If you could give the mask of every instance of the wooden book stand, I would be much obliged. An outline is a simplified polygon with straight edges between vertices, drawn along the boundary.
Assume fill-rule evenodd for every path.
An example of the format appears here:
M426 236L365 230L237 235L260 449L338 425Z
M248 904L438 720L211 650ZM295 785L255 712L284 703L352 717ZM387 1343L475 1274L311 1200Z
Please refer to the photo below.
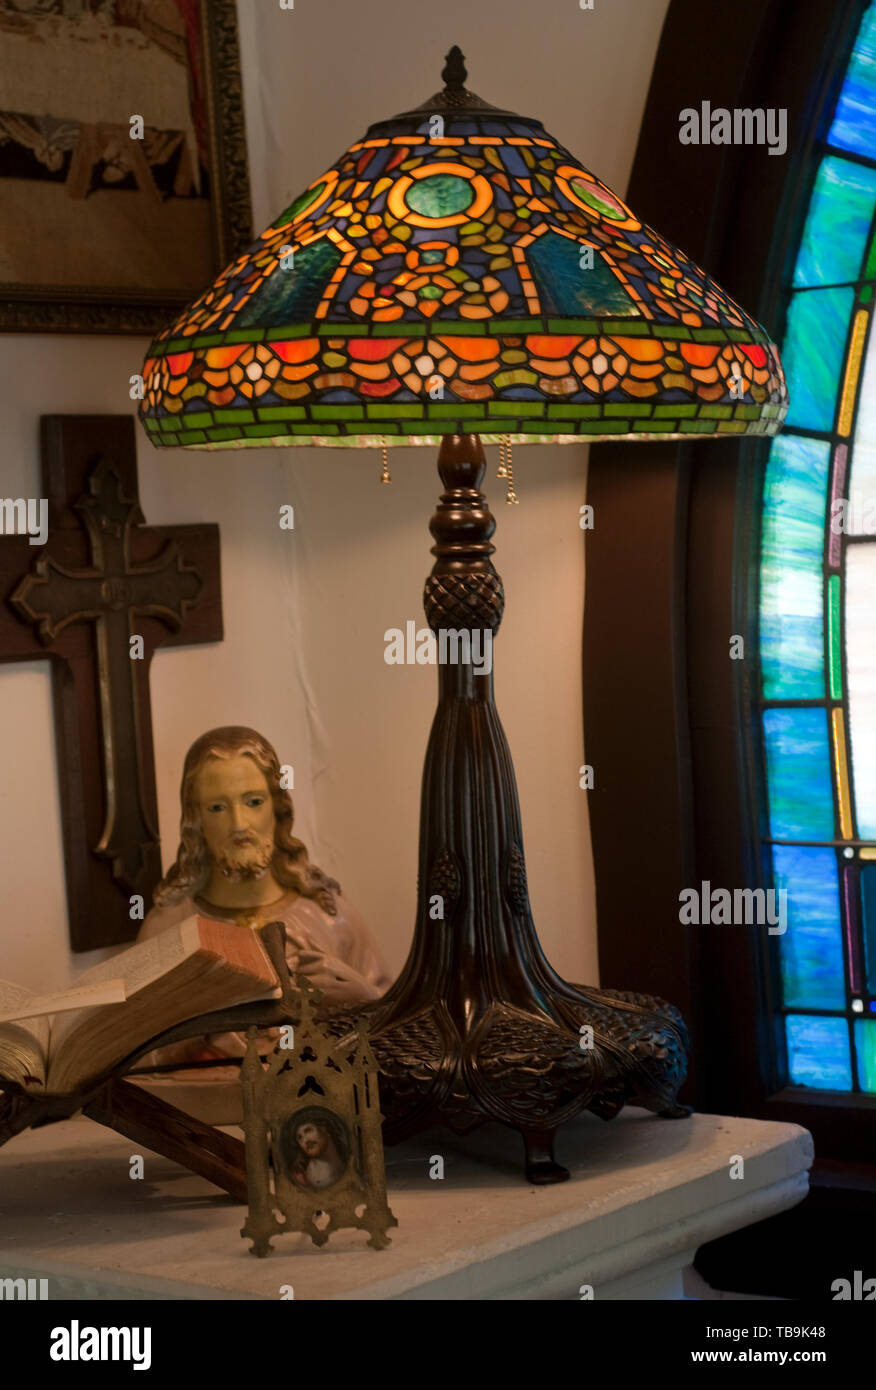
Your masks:
M140 1145L173 1160L211 1182L240 1202L248 1201L244 1142L191 1116L123 1079L139 1059L155 1048L204 1034L299 1023L297 997L289 976L285 953L285 928L282 922L268 923L260 933L284 992L281 999L256 1002L202 1015L155 1036L105 1072L80 1092L62 1095L31 1094L15 1082L0 1081L0 1146L22 1131L73 1116L79 1111Z

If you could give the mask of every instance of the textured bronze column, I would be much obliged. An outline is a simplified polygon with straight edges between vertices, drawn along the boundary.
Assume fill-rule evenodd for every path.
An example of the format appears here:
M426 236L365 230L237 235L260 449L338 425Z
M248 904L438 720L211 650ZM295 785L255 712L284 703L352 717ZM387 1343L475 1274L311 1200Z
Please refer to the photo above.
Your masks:
M556 1127L586 1107L609 1119L629 1100L663 1113L687 1114L674 1100L685 1073L686 1030L677 1011L653 998L566 984L550 967L538 943L528 898L520 814L511 755L493 700L493 676L452 660L439 665L439 702L427 749L422 788L417 919L411 953L397 981L381 1001L332 1013L332 1027L340 1037L356 1018L367 1017L378 1063L387 1143L399 1140L432 1123L444 1123L461 1132L491 1118L517 1129L524 1139L528 1180L544 1184L569 1177L552 1155ZM436 559L423 598L431 631L494 635L505 604L501 582L492 564L494 521L480 487L486 465L479 437L465 434L443 440L437 465L445 489L431 524Z

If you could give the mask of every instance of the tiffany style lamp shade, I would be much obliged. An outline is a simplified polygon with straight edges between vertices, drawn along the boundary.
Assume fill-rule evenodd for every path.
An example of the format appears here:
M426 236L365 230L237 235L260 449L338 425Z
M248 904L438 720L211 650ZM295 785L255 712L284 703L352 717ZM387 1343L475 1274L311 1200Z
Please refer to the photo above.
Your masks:
M481 489L485 443L580 442L593 439L775 434L788 404L779 356L767 334L702 271L651 229L535 121L493 107L466 89L462 53L449 53L441 92L416 109L376 124L282 214L148 350L142 421L154 444L208 449L297 444L344 446L438 444L443 494L431 523L436 560L423 595L430 629L496 634L503 611L503 586L491 562L494 522ZM493 700L492 676L477 675L469 664L439 666L439 702L426 757L422 792L417 920L410 956L397 982L380 1002L333 1013L330 1025L340 1037L366 1017L381 1072L381 1097L389 1142L438 1121L462 1131L490 1118L516 1128L524 1137L529 1180L548 1183L569 1176L552 1155L558 1125L586 1107L608 1119L630 1101L671 1116L688 1113L675 1102L686 1069L686 1035L680 1014L661 999L567 984L551 969L538 943L528 899L519 807L511 758ZM429 911L440 898L444 918Z

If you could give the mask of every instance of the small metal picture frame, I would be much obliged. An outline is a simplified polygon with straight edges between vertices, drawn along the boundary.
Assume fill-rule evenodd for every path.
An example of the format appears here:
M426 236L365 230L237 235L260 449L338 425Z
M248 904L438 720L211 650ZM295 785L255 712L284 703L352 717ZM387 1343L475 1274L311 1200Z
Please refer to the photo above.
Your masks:
M363 1029L339 1041L323 1029L313 1014L318 996L305 977L298 976L295 983L300 993L299 1023L285 1027L271 1056L264 1063L258 1053L256 1029L248 1030L246 1055L241 1068L249 1210L241 1235L252 1240L251 1252L263 1258L271 1251L271 1236L294 1231L308 1235L316 1246L324 1245L333 1231L349 1226L369 1231L368 1245L378 1250L391 1244L387 1231L398 1224L387 1203L376 1062Z

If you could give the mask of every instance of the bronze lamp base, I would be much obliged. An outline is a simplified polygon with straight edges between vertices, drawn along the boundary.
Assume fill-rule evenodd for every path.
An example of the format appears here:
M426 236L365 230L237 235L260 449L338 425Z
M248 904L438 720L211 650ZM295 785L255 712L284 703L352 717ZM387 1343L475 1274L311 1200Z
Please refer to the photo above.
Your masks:
M477 674L471 664L439 664L439 700L426 755L422 787L417 918L412 950L398 979L382 1000L332 1011L329 1026L337 1037L366 1020L379 1070L385 1142L395 1143L435 1123L463 1133L490 1119L518 1129L524 1141L527 1180L539 1184L563 1181L570 1173L553 1159L554 1134L560 1125L585 1109L610 1120L629 1102L674 1119L691 1113L675 1100L686 1073L687 1030L678 1010L652 996L571 985L554 973L538 943L529 903L516 783L508 745L494 704L492 675ZM431 523L436 560L424 590L425 615L432 631L497 632L505 596L492 562L494 521L480 487L486 464L478 435L459 435L444 438L437 463L445 490Z

